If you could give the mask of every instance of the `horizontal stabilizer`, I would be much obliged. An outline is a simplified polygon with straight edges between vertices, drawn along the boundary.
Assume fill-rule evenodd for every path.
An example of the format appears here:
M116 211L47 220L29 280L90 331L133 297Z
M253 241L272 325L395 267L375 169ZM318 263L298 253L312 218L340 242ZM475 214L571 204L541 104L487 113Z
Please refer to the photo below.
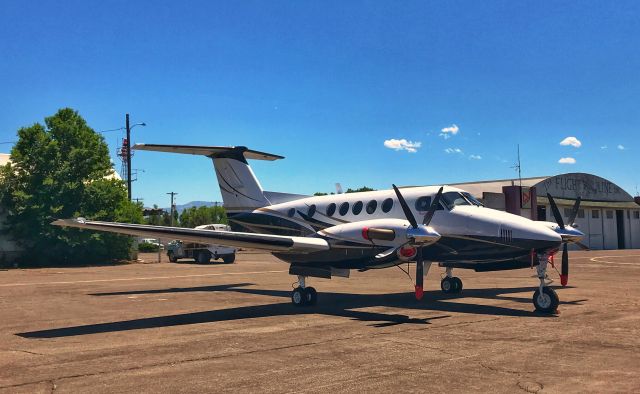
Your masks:
M274 252L286 252L307 253L328 250L329 246L326 240L319 238L288 236L209 230L171 227L84 220L83 218L76 219L58 219L50 224L63 227L73 227L83 229L132 235L151 238L170 239L180 239L181 241L258 249Z
M271 161L285 158L283 156L257 151L249 149L243 146L230 147L214 146L200 146L178 145L154 144L135 144L132 149L139 150L155 151L164 152L186 154L197 155L201 155L213 158L241 158L257 160L266 160Z

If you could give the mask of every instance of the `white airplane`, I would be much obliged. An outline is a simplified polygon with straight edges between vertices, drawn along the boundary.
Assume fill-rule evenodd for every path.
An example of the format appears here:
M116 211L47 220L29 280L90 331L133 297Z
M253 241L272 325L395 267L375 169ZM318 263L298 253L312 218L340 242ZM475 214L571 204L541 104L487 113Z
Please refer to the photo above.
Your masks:
M273 161L284 157L240 147L197 146L138 144L133 149L208 156L212 159L223 199L233 232L95 221L80 218L55 220L54 225L156 238L176 238L185 241L265 250L290 264L289 274L297 276L299 286L292 291L292 303L298 306L317 304L317 291L306 283L306 277L330 278L334 276L348 277L351 269L364 270L392 267L408 262L416 262L415 295L419 301L423 295L423 278L433 261L446 268L446 275L441 282L441 289L446 293L460 293L463 286L461 280L453 275L453 268L473 269L480 272L536 267L539 284L533 296L535 310L545 313L554 313L559 303L557 293L545 283L547 265L554 254L563 246L561 283L566 286L568 278L568 262L567 243L579 242L584 234L572 226L580 204L579 198L566 226L552 197L548 196L557 223L533 221L523 217L484 207L475 197L461 189L445 186L409 187L367 192L318 196L307 196L264 191L246 159Z

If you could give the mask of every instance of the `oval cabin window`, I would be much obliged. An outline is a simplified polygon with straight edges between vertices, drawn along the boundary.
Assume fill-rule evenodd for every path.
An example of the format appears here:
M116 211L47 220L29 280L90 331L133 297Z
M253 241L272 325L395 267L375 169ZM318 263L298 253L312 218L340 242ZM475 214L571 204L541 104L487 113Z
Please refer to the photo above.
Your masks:
M349 203L347 202L345 202L341 204L339 210L340 215L342 216L346 215L349 209Z
M388 198L384 200L382 204L382 211L385 213L387 213L392 209L393 205L393 199L389 198Z

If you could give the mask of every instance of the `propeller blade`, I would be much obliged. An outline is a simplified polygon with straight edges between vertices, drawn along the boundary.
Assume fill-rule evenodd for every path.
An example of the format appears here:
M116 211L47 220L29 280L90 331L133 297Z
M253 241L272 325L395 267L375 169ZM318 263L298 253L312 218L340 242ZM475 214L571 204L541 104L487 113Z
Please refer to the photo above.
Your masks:
M547 194L547 195L552 211L553 214L557 224L559 225L561 229L565 228L564 222L559 210L552 196L548 193Z
M566 286L568 282L569 266L568 251L568 247L567 243L564 243L563 248L562 262L561 269L561 276L560 274L561 282L562 286Z
M568 220L568 225L572 226L573 225L579 210L580 202L581 204L581 198L579 195L578 198L576 200L570 216Z
M428 226L433 217L434 214L437 209L442 195L443 189L443 187L441 187L434 198L423 220L423 225L424 225Z
M416 261L416 276L415 295L417 300L421 300L424 293L423 289L424 273L424 262L422 258L422 252L421 247L418 246L417 250Z
M404 198L401 194L398 188L393 184L393 188L404 212L405 216L410 223L413 228L417 228L418 224L411 210L406 202Z

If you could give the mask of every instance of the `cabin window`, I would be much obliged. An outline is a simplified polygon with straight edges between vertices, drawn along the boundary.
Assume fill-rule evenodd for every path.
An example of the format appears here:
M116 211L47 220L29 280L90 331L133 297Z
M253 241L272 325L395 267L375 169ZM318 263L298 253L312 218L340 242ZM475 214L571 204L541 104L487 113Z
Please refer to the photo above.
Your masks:
M352 209L352 213L355 215L358 215L362 210L363 206L363 202L362 201L358 201L353 205Z
M369 214L373 214L375 211L377 207L377 202L376 200L372 200L368 202L366 206L366 212Z
M293 217L294 216L296 211L295 208L290 208L287 213L288 218L289 217Z
M346 215L349 209L349 204L348 202L344 202L340 205L339 212L341 216L342 216Z
M382 204L382 211L385 213L387 213L392 209L393 205L393 199L389 198L388 198L384 200Z
M329 216L333 216L336 210L336 205L335 203L331 203L327 206L326 211L326 215Z
M313 204L308 207L308 210L307 214L309 218L313 217L316 211L316 206L317 205Z
M592 210L592 219L599 219L599 215L600 211L598 210Z
M431 204L431 197L429 196L424 196L420 197L416 200L415 207L417 211L427 211L429 208Z

